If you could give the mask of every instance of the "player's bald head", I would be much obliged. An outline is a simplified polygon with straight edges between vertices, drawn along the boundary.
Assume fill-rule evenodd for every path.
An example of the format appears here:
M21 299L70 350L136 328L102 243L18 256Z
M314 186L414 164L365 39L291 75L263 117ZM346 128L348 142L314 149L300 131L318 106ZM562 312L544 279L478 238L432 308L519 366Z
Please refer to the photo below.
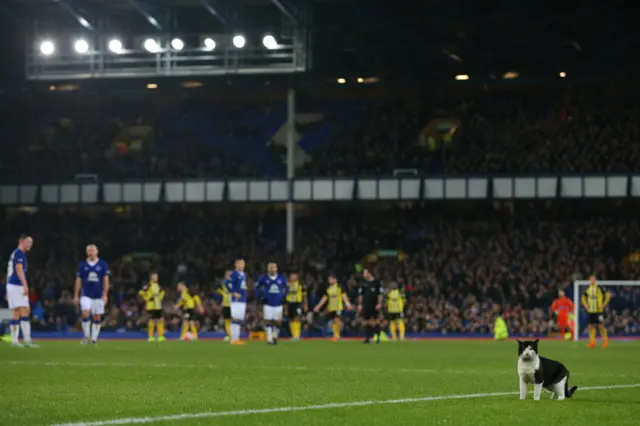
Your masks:
M86 248L86 253L89 258L93 258L97 257L98 253L98 249L96 245L94 244L88 244Z

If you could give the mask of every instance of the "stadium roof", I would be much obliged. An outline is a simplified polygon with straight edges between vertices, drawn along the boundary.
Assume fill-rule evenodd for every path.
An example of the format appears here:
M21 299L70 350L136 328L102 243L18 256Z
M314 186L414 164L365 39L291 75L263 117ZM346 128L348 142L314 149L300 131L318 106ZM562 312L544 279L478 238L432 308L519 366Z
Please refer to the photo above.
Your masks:
M298 24L308 26L312 42L313 72L323 76L362 76L442 78L463 74L499 77L510 71L523 75L556 75L560 71L580 73L635 71L638 66L630 59L640 46L640 33L634 30L633 14L621 7L605 7L598 0L518 2L503 0L471 1L459 0L421 0L402 2L360 0L104 0L5 0L11 4L0 17L11 25L4 25L5 39L21 28L23 36L37 21L39 30L53 31L57 28L79 27L78 16L85 16L91 24L105 16L117 17L117 25L130 30L159 31L149 24L148 15L154 16L164 31L197 31L213 28L223 31L281 24L288 21L287 13L301 18ZM13 47L2 53L19 60L21 48Z

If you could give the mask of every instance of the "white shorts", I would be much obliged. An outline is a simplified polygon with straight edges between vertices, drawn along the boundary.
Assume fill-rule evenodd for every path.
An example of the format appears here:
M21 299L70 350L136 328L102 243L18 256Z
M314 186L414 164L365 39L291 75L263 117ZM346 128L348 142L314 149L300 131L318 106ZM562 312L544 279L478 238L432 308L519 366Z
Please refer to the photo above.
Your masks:
M83 311L90 311L91 314L96 315L104 315L104 303L101 298L97 299L90 298L88 297L82 296L80 302L82 312Z
M6 284L7 295L7 299L8 303L10 309L15 309L23 307L28 307L29 305L28 295L24 293L22 285L18 285Z
M244 321L246 313L246 303L244 302L232 302L230 307L232 320L237 320Z
M283 306L276 306L278 307L269 306L265 305L263 309L264 313L264 320L267 321L282 321L283 315Z

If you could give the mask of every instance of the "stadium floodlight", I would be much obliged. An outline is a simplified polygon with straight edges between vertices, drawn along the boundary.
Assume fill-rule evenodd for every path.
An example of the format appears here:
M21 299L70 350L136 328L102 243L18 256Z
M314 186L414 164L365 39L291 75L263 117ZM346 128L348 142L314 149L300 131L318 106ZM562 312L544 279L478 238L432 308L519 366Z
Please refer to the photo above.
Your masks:
M75 51L79 54L86 54L89 50L89 45L87 41L83 39L79 39L75 42L74 47Z
M245 37L241 35L237 35L233 37L233 44L236 48L240 48L239 49L244 47L246 43Z
M360 77L356 79L357 83L361 83L360 84L364 82L364 79L361 77Z
M155 53L158 52L159 48L157 41L153 39L148 39L144 41L144 49L151 53Z
M82 17L78 17L78 22L84 27L90 30L92 29L92 27L91 25L86 19Z
M205 49L210 50L210 51L215 49L216 47L216 42L211 38L206 38L204 41L204 43Z
M338 78L337 81L338 84L344 84L346 83L346 79L342 78Z
M53 42L48 40L44 40L40 45L40 52L44 55L48 56L54 53L55 49L55 46Z
M117 39L113 39L109 41L108 46L109 50L114 53L119 54L123 52L123 45L121 41Z
M278 45L277 41L273 35L265 35L262 40L263 44L267 49L272 50L277 49Z
M464 74L460 74L455 76L455 80L460 81L465 81L470 79L469 75Z
M171 41L171 45L174 50L182 50L184 47L184 43L181 39L177 38L175 38Z
M566 77L566 73L563 71L564 72L560 72L559 75L560 78L564 78Z

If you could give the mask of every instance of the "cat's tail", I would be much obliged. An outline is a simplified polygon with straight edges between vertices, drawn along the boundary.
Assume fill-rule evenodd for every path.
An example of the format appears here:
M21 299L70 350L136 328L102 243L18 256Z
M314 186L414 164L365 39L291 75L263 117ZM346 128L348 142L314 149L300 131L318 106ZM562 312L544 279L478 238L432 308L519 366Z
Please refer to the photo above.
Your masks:
M568 385L569 379L569 372L567 372L567 376L565 382L565 397L570 399L578 388L577 386L572 386L574 387L569 388L569 383Z

